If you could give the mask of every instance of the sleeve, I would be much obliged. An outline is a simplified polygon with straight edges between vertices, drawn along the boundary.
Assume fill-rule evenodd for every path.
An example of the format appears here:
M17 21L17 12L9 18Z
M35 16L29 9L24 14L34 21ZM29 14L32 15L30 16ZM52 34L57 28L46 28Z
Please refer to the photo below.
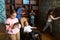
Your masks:
M18 28L20 29L21 27L20 23Z
M18 13L22 12L22 8L20 8L17 10L17 14Z
M7 32L9 30L10 30L13 25L14 24L11 24L9 19L8 19L5 21L6 27ZM8 24L8 25L7 26L7 24Z
M18 14L20 10L18 8L17 12Z
M17 18L16 17L16 22L19 22ZM18 28L22 28L21 27L20 23Z
M50 15L51 19L56 20L60 18L58 17L54 18L52 15Z
M6 30L8 30L10 25L9 21L8 18L5 22L6 26ZM8 23L9 25L7 25Z
M16 22L19 22L17 18L16 17Z

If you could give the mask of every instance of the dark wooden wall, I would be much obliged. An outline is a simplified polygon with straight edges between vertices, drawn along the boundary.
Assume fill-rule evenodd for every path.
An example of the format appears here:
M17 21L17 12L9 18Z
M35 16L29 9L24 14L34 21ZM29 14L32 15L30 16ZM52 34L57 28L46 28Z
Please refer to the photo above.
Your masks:
M41 0L39 4L39 6L40 12L38 18L39 16L39 24L43 26L42 28L42 30L45 25L46 23L47 18L46 20L48 10L51 9L55 9L56 7L60 7L60 0ZM53 32L56 36L60 36L60 20L57 20L53 22ZM58 14L57 12L56 14Z

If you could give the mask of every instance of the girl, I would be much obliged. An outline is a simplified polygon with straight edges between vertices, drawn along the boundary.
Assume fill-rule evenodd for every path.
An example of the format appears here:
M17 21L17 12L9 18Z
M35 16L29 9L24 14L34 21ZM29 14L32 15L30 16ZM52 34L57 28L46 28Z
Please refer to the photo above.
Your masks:
M27 19L25 9L23 9L22 14L22 16L20 20L22 27L23 29L24 27L24 22L29 20Z
M14 10L11 11L11 13L10 13L10 18L9 18L5 21L5 24L9 24L9 25L6 25L6 30L9 35L11 39L11 40L20 40L20 33L19 32L20 31L21 25L19 24L18 29L17 30L14 28L15 30L12 31L12 28L15 23L18 22L18 19L16 18L16 12ZM15 31L16 30L16 31Z
M32 30L35 29L37 29L37 27L31 27L27 21L26 22L25 20L24 25L25 23L24 32L29 33L30 37L31 35L32 40L36 40L35 35L36 34L38 34L40 39L41 40L43 39L41 39L41 35L42 35L40 31L36 32Z
M30 17L30 21L32 25L33 27L34 25L35 14L33 10L31 10Z
M58 17L54 18L53 11L54 10L49 10L48 13L48 19L46 25L43 29L44 32L50 25L50 29L52 33L52 21L55 20L59 19L60 17Z

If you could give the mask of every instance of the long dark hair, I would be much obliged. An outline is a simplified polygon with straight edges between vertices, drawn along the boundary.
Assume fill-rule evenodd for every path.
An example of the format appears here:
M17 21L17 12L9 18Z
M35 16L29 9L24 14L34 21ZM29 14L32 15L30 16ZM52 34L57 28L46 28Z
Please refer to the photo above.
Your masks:
M54 12L54 10L50 9L47 14L47 18L51 15L55 16L54 15L54 13L51 14L51 12Z
M19 25L19 22L17 22L13 25L12 29L14 29L15 24L16 25Z
M11 10L10 13L11 16L13 14L17 12L15 10Z

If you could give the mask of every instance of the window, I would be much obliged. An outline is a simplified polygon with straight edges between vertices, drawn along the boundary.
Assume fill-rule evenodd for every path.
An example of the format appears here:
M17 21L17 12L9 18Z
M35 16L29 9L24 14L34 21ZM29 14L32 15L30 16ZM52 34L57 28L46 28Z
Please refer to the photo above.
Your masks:
M23 4L29 4L29 0L23 0Z

